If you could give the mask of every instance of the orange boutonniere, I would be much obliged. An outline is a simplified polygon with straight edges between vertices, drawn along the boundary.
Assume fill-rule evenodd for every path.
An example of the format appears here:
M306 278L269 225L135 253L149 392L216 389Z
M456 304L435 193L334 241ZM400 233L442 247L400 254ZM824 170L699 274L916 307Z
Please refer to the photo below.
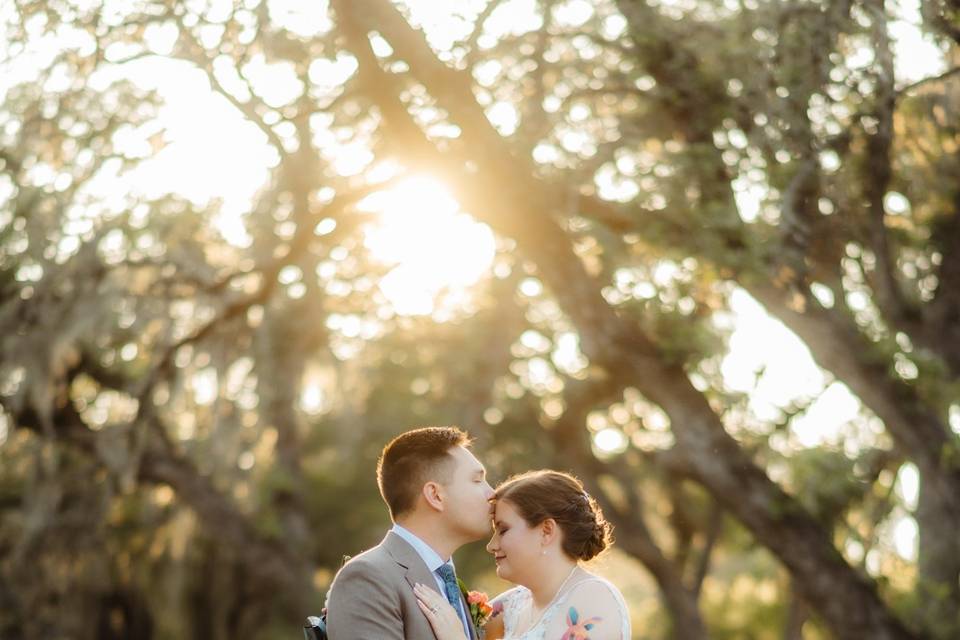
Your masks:
M458 580L460 588L468 605L469 613L472 622L475 628L481 633L483 626L490 617L497 615L503 610L499 603L492 605L489 603L489 599L486 593L478 591L471 591L467 590L464 584Z
M489 603L487 593L476 591L469 591L467 595L467 601L470 609L471 617L477 626L481 626L490 616L493 612L493 608Z

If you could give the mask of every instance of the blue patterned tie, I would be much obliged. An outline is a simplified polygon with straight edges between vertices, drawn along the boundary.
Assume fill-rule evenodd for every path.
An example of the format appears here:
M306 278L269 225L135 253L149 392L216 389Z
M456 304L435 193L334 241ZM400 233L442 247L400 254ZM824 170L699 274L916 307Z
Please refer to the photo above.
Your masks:
M454 570L452 566L448 564L442 564L436 571L443 581L446 597L449 603L459 612L459 608L460 594Z
M444 564L436 569L436 573L440 576L443 582L446 597L449 603L453 606L466 630L466 625L461 615L460 600L460 592L454 569L450 564ZM466 637L470 637L469 630Z

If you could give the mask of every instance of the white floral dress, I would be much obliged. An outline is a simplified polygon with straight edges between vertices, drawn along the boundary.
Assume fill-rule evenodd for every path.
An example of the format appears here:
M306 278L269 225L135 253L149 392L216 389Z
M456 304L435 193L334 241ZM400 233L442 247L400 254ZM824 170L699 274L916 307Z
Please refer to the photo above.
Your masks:
M494 600L503 604L504 640L538 640L562 638L566 640L598 639L603 640L630 640L631 634L629 612L625 602L618 589L606 579L590 576L562 589L557 600L548 607L535 625L523 631L519 626L529 627L531 620L532 593L526 587L518 586L503 593Z

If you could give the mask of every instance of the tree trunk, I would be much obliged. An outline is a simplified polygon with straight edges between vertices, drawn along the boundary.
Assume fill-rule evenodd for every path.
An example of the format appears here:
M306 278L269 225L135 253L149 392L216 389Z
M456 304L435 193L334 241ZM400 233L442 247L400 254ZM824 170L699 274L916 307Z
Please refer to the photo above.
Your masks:
M960 638L960 538L956 523L940 517L944 510L942 491L930 487L921 473L918 505L915 515L920 526L918 563L919 575L918 586L921 617L928 621L932 635L941 640Z
M215 488L208 477L201 474L192 461L150 439L140 461L137 479L148 484L161 484L171 487L183 504L195 512L200 523L211 537L230 547L238 563L245 567L250 590L264 600L270 600L286 607L285 614L296 620L309 610L312 603L312 566L281 540L267 539L256 530L250 520L225 496ZM100 447L97 440L105 434L88 429L72 405L67 403L53 417L57 439L99 460ZM31 408L12 414L15 425L38 433L42 431L40 419ZM134 428L146 428L137 424Z

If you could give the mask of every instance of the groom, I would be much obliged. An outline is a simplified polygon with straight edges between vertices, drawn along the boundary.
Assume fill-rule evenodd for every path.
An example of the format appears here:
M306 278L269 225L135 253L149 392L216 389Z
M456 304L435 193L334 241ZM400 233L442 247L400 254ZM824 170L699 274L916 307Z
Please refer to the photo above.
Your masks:
M490 532L489 503L494 491L486 480L484 467L468 449L470 441L466 433L454 427L429 427L405 432L394 439L383 450L377 468L378 484L394 525L379 545L355 557L342 568L331 585L327 600L327 632L330 640L424 640L436 637L418 605L412 586L417 583L435 588L459 613L467 637L476 640L477 634L469 615L469 609L458 587L452 555L463 544L480 539Z

